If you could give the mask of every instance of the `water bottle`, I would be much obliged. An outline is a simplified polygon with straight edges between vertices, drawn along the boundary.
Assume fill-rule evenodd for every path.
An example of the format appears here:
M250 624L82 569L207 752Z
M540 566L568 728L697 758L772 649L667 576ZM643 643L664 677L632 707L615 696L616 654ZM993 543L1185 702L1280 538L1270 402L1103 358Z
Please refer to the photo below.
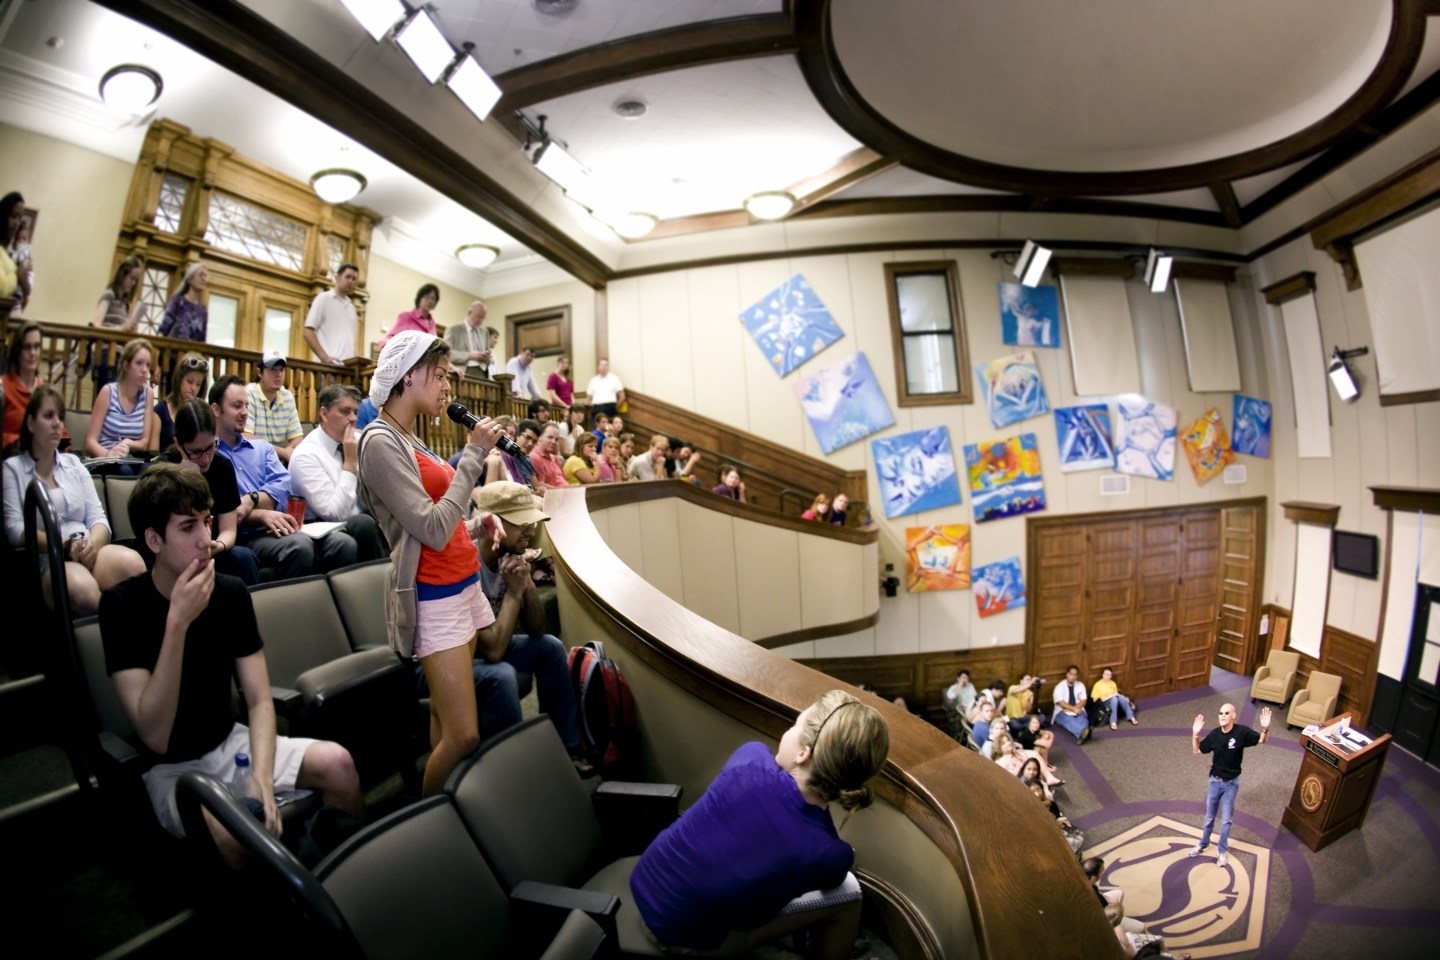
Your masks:
M259 792L253 780L253 774L248 755L242 752L235 755L236 770L230 784L231 793L263 824L265 817L263 801L259 797Z

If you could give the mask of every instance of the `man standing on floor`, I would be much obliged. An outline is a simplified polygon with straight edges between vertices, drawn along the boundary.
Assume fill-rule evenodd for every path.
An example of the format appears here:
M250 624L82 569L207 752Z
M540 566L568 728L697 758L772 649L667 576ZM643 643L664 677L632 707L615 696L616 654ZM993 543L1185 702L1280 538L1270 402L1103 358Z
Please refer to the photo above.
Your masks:
M313 301L304 325L303 335L316 361L341 366L346 359L356 355L355 335L357 326L357 312L350 298L358 282L358 268L353 263L343 263L336 272L334 288L317 295Z
M1206 815L1199 843L1187 852L1191 858L1199 856L1208 846L1218 809L1221 821L1216 866L1225 867L1227 863L1228 841L1239 782L1244 749L1267 742L1272 717L1270 707L1263 708L1260 715L1261 730L1257 732L1247 726L1235 723L1236 711L1234 705L1226 702L1219 710L1219 725L1201 740L1205 717L1197 714L1192 730L1193 754L1214 753L1207 790Z

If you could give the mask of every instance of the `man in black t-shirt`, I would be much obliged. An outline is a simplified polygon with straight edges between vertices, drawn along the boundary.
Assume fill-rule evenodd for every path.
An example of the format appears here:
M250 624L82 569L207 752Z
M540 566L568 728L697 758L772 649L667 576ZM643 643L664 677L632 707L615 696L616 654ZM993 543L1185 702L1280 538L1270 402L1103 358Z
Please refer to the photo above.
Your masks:
M1207 794L1206 815L1199 843L1188 851L1190 857L1198 857L1207 848L1218 810L1221 821L1218 849L1217 866L1224 867L1227 863L1228 840L1238 788L1244 749L1266 743L1272 718L1270 707L1263 708L1260 715L1261 728L1258 733L1247 726L1235 723L1236 712L1233 704L1226 703L1219 709L1219 725L1202 739L1200 735L1204 725L1204 715L1197 715L1192 728L1192 747L1195 754L1213 754Z
M189 468L160 463L143 473L127 505L133 528L155 558L152 570L103 593L99 615L108 672L137 735L159 762L143 777L160 824L175 836L184 836L175 801L175 781L185 772L198 769L227 784L234 778L236 753L250 755L255 797L262 806L266 830L278 838L281 827L274 793L301 788L320 791L326 803L359 818L363 813L359 782L350 754L338 744L297 738L277 738L265 657L249 593L238 579L214 574L210 522L210 491L201 474ZM227 862L237 866L244 858L234 840L206 814L212 833ZM249 727L236 723L229 710L232 675L248 707Z

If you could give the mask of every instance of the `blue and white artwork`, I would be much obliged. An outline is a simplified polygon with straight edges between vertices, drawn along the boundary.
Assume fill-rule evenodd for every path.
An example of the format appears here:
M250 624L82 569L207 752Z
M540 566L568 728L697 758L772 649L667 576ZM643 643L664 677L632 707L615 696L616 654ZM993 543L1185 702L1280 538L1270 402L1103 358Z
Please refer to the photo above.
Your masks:
M960 504L961 497L954 459L946 428L942 426L872 441L872 451L887 518Z
M1236 453L1269 458L1272 409L1271 404L1265 401L1236 394L1234 398L1232 429L1232 449Z
M972 588L976 602L979 616L983 618L1012 609L1026 606L1026 595L1018 556L972 568Z
M987 409L993 426L999 428L1050 412L1045 392L1033 354L1029 350L974 366L983 401Z
M1003 342L1008 345L1060 348L1059 306L1057 289L1051 285L1028 288L1018 283L1001 282L999 288Z
M827 454L894 424L895 420L882 391L863 353L858 353L836 364L819 369L810 375L797 378L794 388L823 452Z
M1105 404L1059 408L1054 411L1059 449L1061 472L1073 472L1114 467L1114 453L1109 412Z
M779 375L783 377L842 337L844 333L803 275L797 274L746 310L740 318L757 345Z
M1149 401L1137 394L1120 397L1117 403L1117 427L1115 439L1115 469L1121 473L1167 481L1173 480L1177 425L1177 412L1174 408Z

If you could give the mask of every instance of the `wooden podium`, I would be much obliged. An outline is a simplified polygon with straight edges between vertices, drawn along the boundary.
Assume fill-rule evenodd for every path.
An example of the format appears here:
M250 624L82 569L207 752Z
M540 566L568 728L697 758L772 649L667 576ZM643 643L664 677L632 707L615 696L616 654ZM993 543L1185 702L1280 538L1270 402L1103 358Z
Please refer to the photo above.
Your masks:
M1362 827L1379 781L1391 738L1388 734L1372 739L1354 730L1348 737L1344 732L1347 720L1353 721L1353 714L1347 713L1328 721L1314 736L1302 736L1301 741L1306 751L1291 798L1282 815L1282 826L1292 831L1312 850L1317 851L1351 830Z

